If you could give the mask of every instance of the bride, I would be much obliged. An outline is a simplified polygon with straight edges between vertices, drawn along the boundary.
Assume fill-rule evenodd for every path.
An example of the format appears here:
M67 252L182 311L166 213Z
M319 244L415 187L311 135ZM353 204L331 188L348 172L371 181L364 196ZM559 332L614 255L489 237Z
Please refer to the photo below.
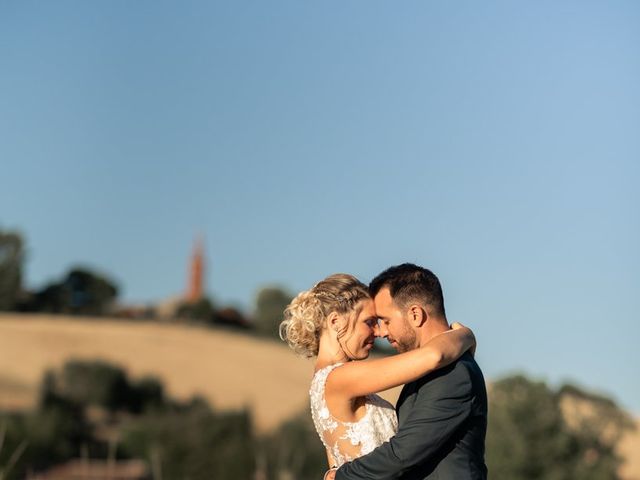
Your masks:
M316 356L315 370L310 389L311 412L315 427L326 450L329 466L334 468L370 452L393 436L397 429L397 421L394 407L375 393L413 381L456 360L466 351L475 347L475 338L470 329L454 323L452 329L433 338L423 347L393 356L364 361L369 355L376 337L380 335L374 304L367 287L353 276L345 274L334 274L321 281L312 288L297 295L285 310L284 320L280 326L280 335L294 351L309 358Z

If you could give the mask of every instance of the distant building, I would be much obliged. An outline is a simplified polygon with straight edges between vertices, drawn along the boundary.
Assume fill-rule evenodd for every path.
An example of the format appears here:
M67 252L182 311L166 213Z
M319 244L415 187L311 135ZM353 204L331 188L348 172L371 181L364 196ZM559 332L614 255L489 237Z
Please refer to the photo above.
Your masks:
M196 240L190 263L188 281L188 287L185 300L190 303L195 303L203 298L204 286L204 250L202 238L200 235Z
M175 295L167 298L161 301L155 306L155 310L157 318L161 320L170 320L174 318L180 307L184 303L183 295Z
M187 304L195 304L206 298L205 291L205 260L204 243L201 235L196 237L188 264L186 288L184 293L170 296L151 306L139 306L131 305L121 306L118 312L116 312L118 316L126 318L156 318L160 320L174 320L179 314L180 309Z

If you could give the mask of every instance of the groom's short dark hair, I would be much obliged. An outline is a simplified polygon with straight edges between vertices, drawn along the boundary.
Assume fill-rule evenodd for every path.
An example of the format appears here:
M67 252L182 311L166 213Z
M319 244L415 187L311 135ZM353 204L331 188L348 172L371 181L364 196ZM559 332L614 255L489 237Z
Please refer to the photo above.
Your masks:
M428 269L409 263L405 263L387 269L374 278L369 285L370 294L373 298L383 287L388 287L392 298L398 306L405 307L411 302L416 302L425 305L430 305L433 310L433 314L446 318L442 288L436 275Z

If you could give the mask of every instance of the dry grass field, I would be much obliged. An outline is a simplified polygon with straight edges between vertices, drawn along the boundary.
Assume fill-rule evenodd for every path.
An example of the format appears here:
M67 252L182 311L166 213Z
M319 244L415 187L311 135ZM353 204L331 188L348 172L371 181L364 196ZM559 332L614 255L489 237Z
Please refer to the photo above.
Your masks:
M60 367L69 358L102 359L121 365L132 376L154 375L162 380L170 395L182 399L198 394L206 398L216 409L229 409L247 406L252 407L257 427L262 431L270 430L286 419L308 408L308 389L313 367L310 361L296 357L285 345L228 332L181 325L101 319L82 319L53 316L0 314L0 409L26 408L33 404L42 375L46 369ZM621 453L629 460L622 471L626 480L640 480L640 429L622 441ZM385 397L394 403L398 393L397 389L385 393Z

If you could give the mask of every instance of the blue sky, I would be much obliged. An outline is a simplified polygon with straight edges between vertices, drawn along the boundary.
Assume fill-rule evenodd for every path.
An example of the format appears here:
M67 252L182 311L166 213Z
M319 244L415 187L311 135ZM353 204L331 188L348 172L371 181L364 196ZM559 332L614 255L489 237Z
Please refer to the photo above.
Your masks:
M367 281L387 266L410 260L433 269L441 277L450 319L471 324L479 339L478 356L488 378L521 371L556 384L567 379L608 394L640 414L640 384L637 380L640 297L640 134L640 5L636 2L236 2L165 2L129 1L0 1L0 227L23 231L28 243L26 285L34 289L63 275L72 264L85 264L110 274L120 284L124 301L151 302L184 291L188 258L196 233L203 232L208 259L208 289L218 302L250 309L256 290L269 283L298 292L334 271L350 272Z

